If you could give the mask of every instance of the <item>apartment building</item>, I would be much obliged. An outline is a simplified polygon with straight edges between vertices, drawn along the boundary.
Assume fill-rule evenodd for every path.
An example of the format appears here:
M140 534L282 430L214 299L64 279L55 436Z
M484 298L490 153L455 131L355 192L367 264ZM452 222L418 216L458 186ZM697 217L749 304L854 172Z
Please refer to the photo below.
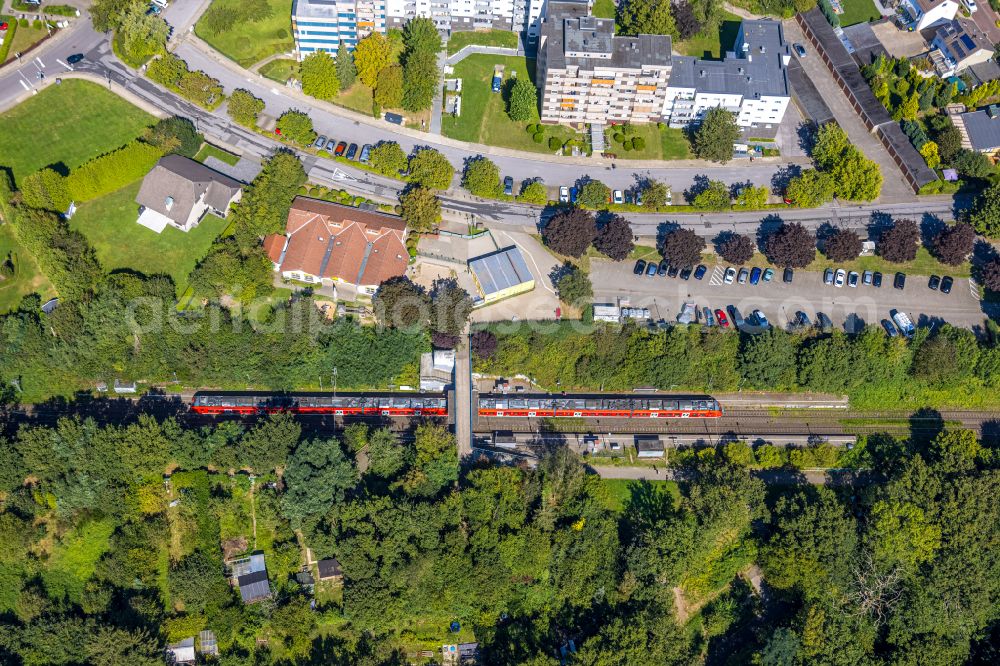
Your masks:
M386 12L388 17L388 27L400 27L413 17L426 17L432 19L438 29L443 32L496 29L524 32L530 37L537 36L542 12L545 5L544 0L386 0Z
M332 53L337 51L340 41L344 41L349 50L353 50L358 41L373 32L385 33L386 27L386 0L294 0L292 11L292 30L295 42L295 56L300 60L314 51L323 50Z
M659 120L667 101L667 88L673 62L671 37L658 35L616 36L614 20L590 17L588 0L560 0L548 4L547 15L541 25L541 34L536 63L537 80L542 84L540 114L542 122L567 124L586 123L602 124L626 122L645 122Z
M674 56L662 117L672 127L683 127L699 121L707 109L720 106L736 114L737 124L750 136L771 137L776 133L790 99L787 68L791 56L789 47L785 42L781 22L767 20L743 20L733 48L719 61L682 56Z

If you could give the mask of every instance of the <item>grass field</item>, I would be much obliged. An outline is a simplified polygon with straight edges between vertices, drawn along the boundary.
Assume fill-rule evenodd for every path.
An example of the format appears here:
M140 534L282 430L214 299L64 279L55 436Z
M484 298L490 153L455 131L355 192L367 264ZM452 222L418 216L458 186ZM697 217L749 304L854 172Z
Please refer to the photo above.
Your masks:
M47 36L47 30L44 28L35 28L30 23L27 27L19 25L11 41L8 54L11 58L16 53L25 51L34 44Z
M817 250L815 261L805 268L795 270L816 271L823 271L827 268L841 268L847 271L856 271L860 273L866 270L879 271L883 273L883 288L891 284L892 276L899 270L911 276L949 275L955 278L968 278L971 274L971 266L968 261L955 267L943 264L933 257L927 249L921 246L918 250L916 258L911 262L896 265L877 256L859 257L853 261L839 263L830 261ZM781 269L769 263L762 253L756 253L746 266L773 267L777 274L776 279L780 277ZM705 262L714 261L714 255L705 255Z
M518 77L527 77L533 81L535 70L535 60L518 57L500 57L482 54L467 57L455 67L455 77L463 79L462 104L462 114L458 119L446 114L442 119L442 134L454 139L533 152L550 153L547 143L549 136L555 136L563 141L584 137L566 126L544 126L545 140L541 144L535 143L525 129L528 125L540 122L537 109L533 111L531 120L524 122L513 121L506 114L503 95L491 92L491 83L494 65L501 64L505 66L505 80L510 78L512 72L516 71Z
M723 10L721 24L718 31L698 34L687 40L676 42L674 49L684 55L712 59L721 59L723 51L731 49L735 42L741 20L739 16Z
M119 147L142 133L156 119L99 85L78 79L66 79L61 85L50 87L0 116L0 166L12 169L15 180L48 165L59 165L62 170L72 169L92 158Z
M0 225L0 261L4 261L10 256L16 259L17 268L14 276L4 280L0 280L0 314L5 313L16 307L24 296L33 293L39 294L44 302L55 295L55 290L44 274L40 270L33 256L19 244L10 225Z
M134 201L142 181L138 181L113 193L81 205L70 221L70 226L84 234L95 250L104 269L129 268L149 275L166 274L171 276L179 295L186 286L187 278L196 265L206 254L212 242L227 225L226 221L208 214L198 226L187 233L168 226L160 235L136 223L138 205Z
M675 508L680 499L680 487L675 481L640 481L625 479L602 479L601 483L607 491L606 506L613 511L620 512L626 507L633 496L645 493L648 489L658 493L663 492L671 495Z
M198 152L194 159L200 162L204 162L209 157L214 157L231 166L235 166L239 161L239 156L224 150L206 142Z
M100 519L83 523L66 534L56 542L42 576L43 581L50 595L55 598L65 595L72 601L79 603L86 583L94 573L98 561L108 548L110 538L116 527L112 519Z
M660 160L687 159L691 157L690 143L682 129L665 127L661 129L656 123L634 124L635 132L629 138L634 136L643 138L645 145L642 151L625 151L621 143L613 141L614 127L606 129L606 151L616 154L620 159L637 159Z
M878 19L882 16L871 0L840 0L844 13L839 16L841 24L844 27Z
M447 51L449 55L456 53L467 45L477 45L510 48L517 48L518 39L516 33L506 30L491 30L487 31L468 31L456 32L449 37Z
M196 34L216 49L242 66L247 67L273 54L291 51L294 47L290 23L292 0L267 0L272 12L270 17L256 22L241 21L232 26L229 30L214 34L207 30L203 19L198 22L195 27ZM212 6L219 5L236 9L241 5L240 0L213 0Z
M292 59L277 59L271 61L264 65L258 70L261 75L267 78L282 84L286 83L288 79L298 75L299 67L299 63Z
M594 0L592 11L592 15L599 18L605 18L614 19L616 15L616 7L613 0Z

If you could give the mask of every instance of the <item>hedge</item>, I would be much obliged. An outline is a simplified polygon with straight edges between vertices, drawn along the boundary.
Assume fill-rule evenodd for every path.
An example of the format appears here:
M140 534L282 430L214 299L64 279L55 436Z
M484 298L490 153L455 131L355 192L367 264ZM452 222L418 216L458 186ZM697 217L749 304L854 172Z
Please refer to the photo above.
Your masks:
M8 31L2 45L0 48L0 65L6 62L12 44L19 24L15 18L7 16L0 15L0 23L4 22L8 22Z
M114 191L145 176L163 155L163 151L157 147L139 140L135 140L112 152L93 159L73 171L67 178L67 183L71 197L78 202L91 200Z

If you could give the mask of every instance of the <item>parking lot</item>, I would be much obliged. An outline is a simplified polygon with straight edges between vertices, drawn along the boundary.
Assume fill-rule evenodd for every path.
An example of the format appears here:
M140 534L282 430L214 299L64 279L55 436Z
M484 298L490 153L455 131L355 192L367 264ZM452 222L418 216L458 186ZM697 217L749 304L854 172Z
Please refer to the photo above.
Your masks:
M722 282L726 264L710 264L703 280L673 278L633 274L634 262L613 262L596 260L590 265L596 303L616 303L620 298L633 307L649 307L651 319L674 322L684 302L696 302L700 314L705 305L713 310L735 306L745 319L755 309L761 309L771 325L784 327L795 321L798 312L804 312L814 324L818 313L823 313L838 327L852 328L868 324L878 325L881 320L889 318L891 309L906 312L918 326L945 322L969 328L982 327L985 317L974 288L968 278L956 278L950 295L929 289L927 276L908 275L904 290L893 289L893 274L884 274L882 288L859 284L857 288L828 286L823 283L823 272L796 270L792 284L782 283L782 271L777 271L771 282L754 285Z

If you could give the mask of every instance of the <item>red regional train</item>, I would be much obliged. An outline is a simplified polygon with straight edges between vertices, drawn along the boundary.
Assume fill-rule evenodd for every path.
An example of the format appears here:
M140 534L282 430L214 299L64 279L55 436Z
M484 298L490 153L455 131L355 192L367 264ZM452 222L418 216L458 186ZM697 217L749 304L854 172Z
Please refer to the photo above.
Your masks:
M637 395L593 394L549 395L541 394L493 395L479 396L478 412L480 416L495 417L606 417L629 418L717 418L723 415L722 408L714 398L704 395Z
M283 393L230 392L197 392L191 404L192 411L203 414L226 414L231 413L246 414L284 412L303 414L356 415L371 416L448 416L448 406L446 394L365 393Z

